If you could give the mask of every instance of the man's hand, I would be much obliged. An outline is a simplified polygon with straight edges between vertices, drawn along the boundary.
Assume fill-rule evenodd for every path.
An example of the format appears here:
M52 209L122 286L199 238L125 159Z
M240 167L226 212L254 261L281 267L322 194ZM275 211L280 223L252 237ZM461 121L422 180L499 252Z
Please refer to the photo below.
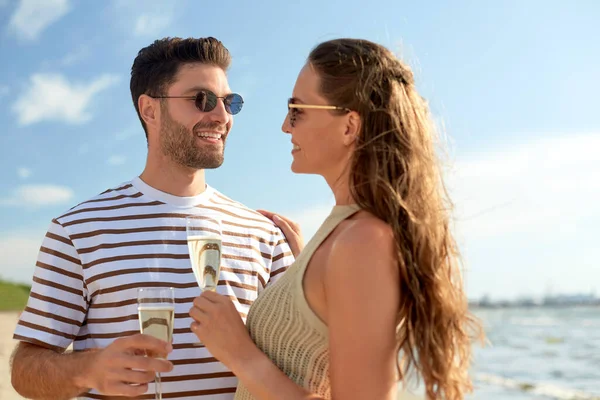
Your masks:
M107 347L94 353L88 369L78 380L77 385L86 388L93 388L106 395L131 397L143 394L148 390L148 383L153 381L157 372L170 372L173 367L172 362L162 359L148 357L144 354L155 354L166 355L172 351L172 345L148 335L139 334L117 339Z

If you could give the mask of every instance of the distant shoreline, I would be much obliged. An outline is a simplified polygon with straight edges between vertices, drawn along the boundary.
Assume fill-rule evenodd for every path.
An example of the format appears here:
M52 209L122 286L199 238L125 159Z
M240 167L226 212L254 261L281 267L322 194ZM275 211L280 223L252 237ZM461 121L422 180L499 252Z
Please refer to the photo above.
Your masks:
M567 303L559 303L551 304L553 303L543 304L526 304L512 303L506 304L502 303L484 304L470 303L468 308L473 310L482 309L488 310L489 309L546 309L569 308L577 308L588 307L592 308L599 307L600 309L600 301L593 303L575 303L571 304Z

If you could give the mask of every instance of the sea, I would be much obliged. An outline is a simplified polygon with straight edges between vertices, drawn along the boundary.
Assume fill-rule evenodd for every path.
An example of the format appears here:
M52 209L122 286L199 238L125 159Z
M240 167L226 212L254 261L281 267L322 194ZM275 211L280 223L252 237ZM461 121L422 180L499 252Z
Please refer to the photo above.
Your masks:
M472 310L483 324L486 332L486 342L484 346L476 344L474 348L474 363L471 371L475 388L474 392L464 399L469 400L600 400L600 306L537 306L539 307L479 308ZM423 384L411 392L423 398Z
M473 400L531 400L535 399L600 400L600 306L564 306L548 307L537 307L485 309L475 309L474 311L484 324L488 343L483 347L476 345L473 372L475 392L467 398Z

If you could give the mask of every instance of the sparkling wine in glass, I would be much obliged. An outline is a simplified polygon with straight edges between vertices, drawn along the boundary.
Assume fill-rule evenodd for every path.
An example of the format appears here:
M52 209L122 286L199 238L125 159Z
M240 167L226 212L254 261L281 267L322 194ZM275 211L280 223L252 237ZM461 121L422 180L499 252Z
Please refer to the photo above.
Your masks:
M174 288L142 288L138 290L138 311L140 328L140 332L164 341L168 343L172 342L175 309L174 304ZM162 400L161 375L157 372L155 380L155 400ZM147 354L147 356L161 358L166 358L166 354Z
M193 271L199 286L202 291L206 290L215 291L217 287L219 279L221 259L222 233L221 220L219 215L215 213L203 213L205 214L190 216L186 217L186 227L188 247Z

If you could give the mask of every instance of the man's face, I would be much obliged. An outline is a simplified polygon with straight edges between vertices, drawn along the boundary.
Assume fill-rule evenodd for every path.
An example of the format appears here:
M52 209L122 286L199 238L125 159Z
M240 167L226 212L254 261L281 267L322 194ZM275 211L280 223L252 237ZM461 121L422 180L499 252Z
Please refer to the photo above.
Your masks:
M216 107L212 111L202 112L196 107L193 99L173 98L161 99L161 118L160 141L162 153L181 165L196 169L207 169L216 168L223 164L225 141L233 123L233 118L226 110L222 99L218 99ZM225 72L220 67L198 63L182 65L176 76L176 81L169 87L165 96L194 96L201 90L208 90L214 93L219 97L223 97L231 93Z

